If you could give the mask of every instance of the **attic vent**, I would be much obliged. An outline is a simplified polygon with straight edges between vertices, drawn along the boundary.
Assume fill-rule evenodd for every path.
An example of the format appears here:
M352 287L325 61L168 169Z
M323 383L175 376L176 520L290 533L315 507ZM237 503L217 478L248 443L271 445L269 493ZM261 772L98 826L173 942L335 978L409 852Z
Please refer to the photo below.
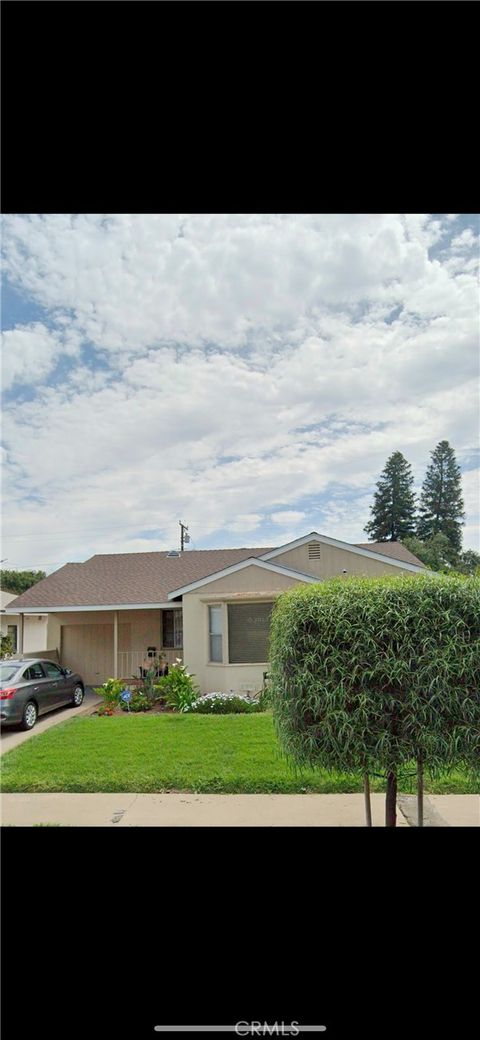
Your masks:
M167 553L167 558L176 558L180 556L180 552L176 550L172 550Z
M320 542L312 542L308 544L308 559L320 559Z

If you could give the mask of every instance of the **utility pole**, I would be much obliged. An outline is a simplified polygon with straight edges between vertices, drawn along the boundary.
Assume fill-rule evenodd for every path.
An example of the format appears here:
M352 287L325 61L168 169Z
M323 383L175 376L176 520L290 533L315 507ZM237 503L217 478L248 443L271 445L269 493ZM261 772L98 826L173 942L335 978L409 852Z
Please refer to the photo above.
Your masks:
M188 527L179 521L179 524L181 528L181 544L180 548L182 553L184 550L184 545L190 542L190 537L187 532L188 532Z

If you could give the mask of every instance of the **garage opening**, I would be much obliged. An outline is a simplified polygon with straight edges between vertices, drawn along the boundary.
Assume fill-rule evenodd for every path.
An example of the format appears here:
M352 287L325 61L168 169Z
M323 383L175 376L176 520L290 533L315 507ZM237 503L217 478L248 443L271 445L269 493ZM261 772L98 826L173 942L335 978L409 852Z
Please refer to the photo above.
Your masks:
M114 627L112 623L100 623L98 624L84 624L62 625L61 632L61 653L62 665L80 674L87 685L99 685L114 675L113 633ZM118 626L118 633L119 651L130 649L130 623L125 623Z

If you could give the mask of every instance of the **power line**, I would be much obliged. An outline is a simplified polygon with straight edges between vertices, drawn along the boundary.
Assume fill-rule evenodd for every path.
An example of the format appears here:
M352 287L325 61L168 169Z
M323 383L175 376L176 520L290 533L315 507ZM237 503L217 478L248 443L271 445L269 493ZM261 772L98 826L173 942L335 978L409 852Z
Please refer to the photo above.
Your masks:
M3 541L53 539L79 534L96 536L99 532L108 531L114 533L119 530L132 530L140 531L148 526L146 523L136 525L134 521L130 523L120 525L113 521L108 526L95 528L61 529L56 534L40 534L36 532L20 535L13 535L3 534ZM238 514L237 516L224 518L220 525L217 521L215 528L212 524L206 524L201 521L189 520L192 523L201 525L197 528L197 533L203 531L212 532L232 522L238 522ZM177 527L169 524L168 526L158 526L159 537L167 534L172 536L177 531ZM278 524L262 519L261 526L278 528Z
M85 562L83 561L65 561L55 561L48 563L24 564L18 564L9 568L4 568L4 570L40 570L52 566L62 566L69 562Z

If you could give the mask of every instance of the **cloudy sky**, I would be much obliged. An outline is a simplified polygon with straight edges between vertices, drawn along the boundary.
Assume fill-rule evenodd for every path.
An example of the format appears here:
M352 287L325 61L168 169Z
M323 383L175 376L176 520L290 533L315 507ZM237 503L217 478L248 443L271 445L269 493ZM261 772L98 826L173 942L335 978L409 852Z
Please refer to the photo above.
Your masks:
M476 216L424 215L8 215L3 217L3 555L6 567L40 567L50 572L67 561L83 560L96 552L129 552L178 547L180 519L189 526L192 548L277 545L315 529L328 536L363 542L374 486L389 454L399 449L411 463L419 489L434 445L448 438L462 467L466 517L463 546L478 549L479 322L477 277L479 228Z

